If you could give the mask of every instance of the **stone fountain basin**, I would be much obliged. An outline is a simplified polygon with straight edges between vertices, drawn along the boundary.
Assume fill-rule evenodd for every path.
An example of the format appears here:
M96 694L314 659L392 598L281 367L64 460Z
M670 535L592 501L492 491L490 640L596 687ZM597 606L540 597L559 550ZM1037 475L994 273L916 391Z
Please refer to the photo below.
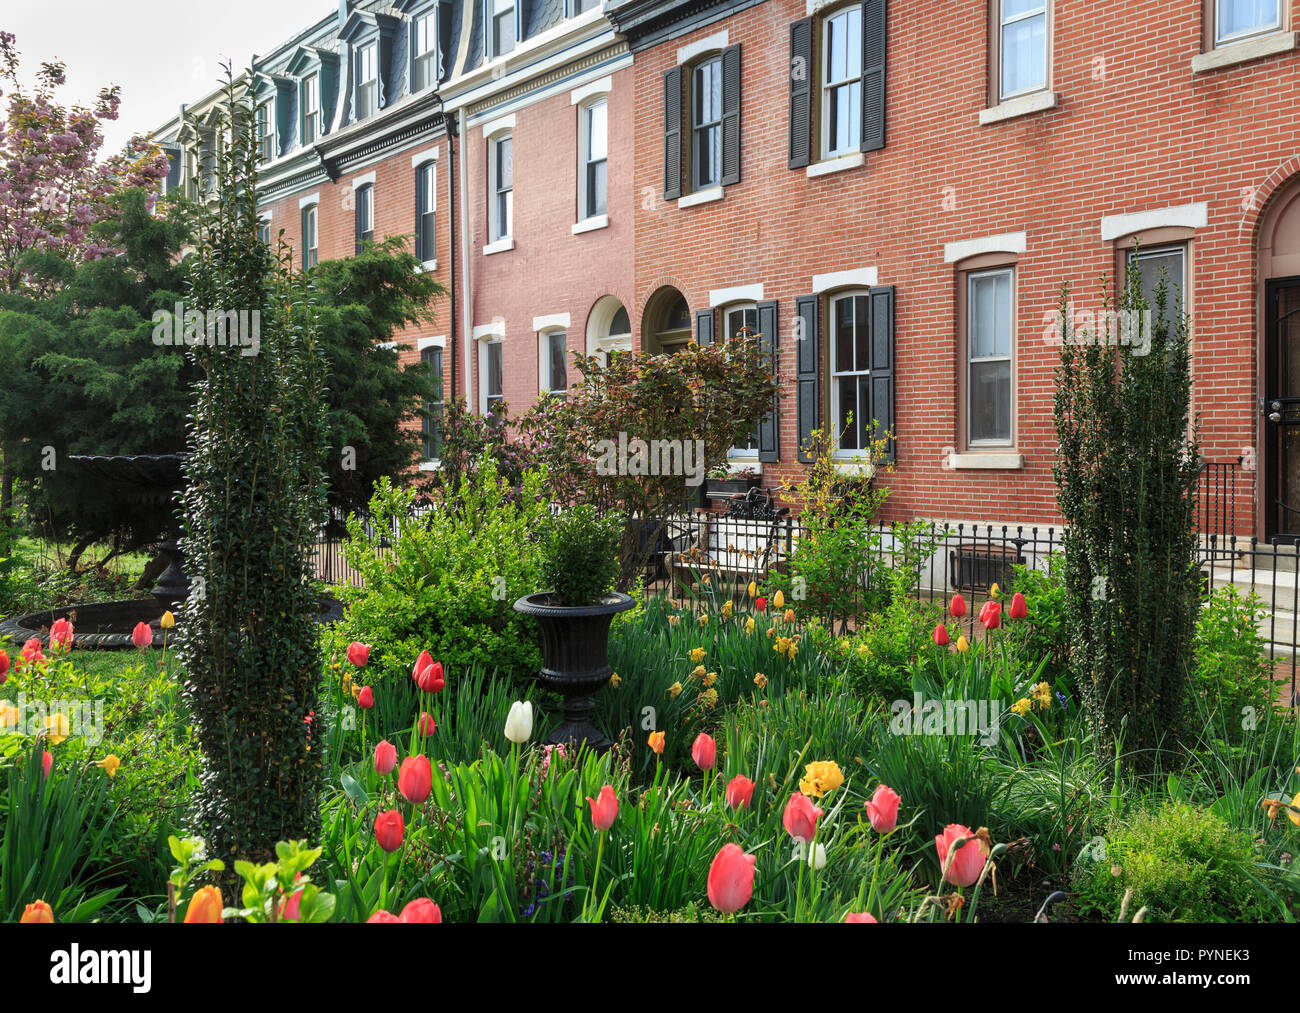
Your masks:
M50 624L61 618L71 619L75 629L73 647L79 649L108 650L134 649L131 634L138 622L146 622L153 632L152 646L162 648L166 631L168 642L174 643L177 630L164 631L158 624L166 609L156 598L144 598L103 603L76 604L9 618L0 623L0 637L9 637L18 648L33 636L39 639L43 649L48 649ZM329 595L321 595L318 622L330 622L342 618L342 608L338 601Z

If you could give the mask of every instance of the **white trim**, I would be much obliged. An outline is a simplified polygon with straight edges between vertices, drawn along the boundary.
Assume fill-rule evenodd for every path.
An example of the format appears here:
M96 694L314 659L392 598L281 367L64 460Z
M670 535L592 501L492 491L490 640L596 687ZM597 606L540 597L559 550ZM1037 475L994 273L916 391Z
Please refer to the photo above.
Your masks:
M1030 94L1011 98L996 105L979 111L979 124L986 125L1057 107L1059 98L1055 91L1041 91Z
M720 185L688 194L678 199L677 204L679 208L687 208L709 203L723 199L724 195L724 188Z
M811 17L815 15L820 11L828 7L838 4L841 0L805 0L805 15Z
M590 98L599 95L606 95L612 91L612 75L607 75L591 82L570 90L570 101L572 105L578 105Z
M730 475L742 471L749 471L760 477L764 472L756 451L739 451L729 450L727 461L725 465Z
M944 247L944 263L954 263L973 256L990 253L1004 253L1025 254L1027 246L1027 239L1025 231L1019 231L947 243Z
M273 210L269 208L258 212L258 218L260 222L270 223L273 218Z
M609 223L608 215L604 214L587 218L571 226L571 230L572 234L576 235L608 227Z
M744 285L709 291L709 305L711 309L738 302L758 302L764 298L764 289L762 283Z
M430 472L440 470L440 459L431 459L423 461L419 464L419 470L423 472Z
M1194 55L1190 65L1193 73L1200 73L1294 50L1297 46L1297 31L1280 31L1245 39L1239 42L1221 42L1216 49Z
M728 29L678 48L677 53L677 62L679 66L689 63L699 56L708 52L725 48L729 45Z
M865 165L865 154L860 151L839 156L811 164L806 167L806 177L814 178L844 171Z
M431 161L436 162L438 161L440 153L438 148L431 148L411 155L411 164L412 168L416 168Z
M318 192L302 197L299 201L299 207L300 211L311 205L319 205L320 201L320 194Z
M417 339L417 351L421 352L428 347L435 347L446 348L446 336L433 336L431 337L423 337Z
M1208 206L1206 202L1197 202L1178 206L1141 212L1104 216L1100 221L1100 232L1102 241L1108 241L1151 229L1175 227L1195 229L1205 228L1208 221Z
M533 317L532 326L534 332L540 333L544 331L559 330L568 330L571 325L571 317L569 313L561 313Z
M386 350L397 349L398 341L386 341L377 343L375 347Z
M438 262L436 258L435 259L423 262L417 265L415 269L415 273L427 273L436 271L438 267Z
M473 326L472 336L475 341L481 342L504 338L505 334L505 320L495 320L488 324Z
M815 295L836 289L852 287L869 288L878 285L878 270L874 267L863 268L815 275L812 278L812 290Z
M376 181L376 172L372 171L367 173L354 177L351 184L354 191L365 185L374 185Z
M839 452L835 455L834 464L835 470L838 474L849 475L865 475L870 478L874 473L874 468L868 457L867 459L860 450L850 452L843 452L846 456L841 457Z
M512 236L508 236L482 247L482 254L485 256L507 251L514 249L514 240Z
M485 139L491 139L498 134L513 131L516 125L516 115L512 113L482 124L482 134Z
M467 127L473 127L484 121L488 115L499 113L503 110L517 111L535 103L571 90L574 86L574 82L566 79L553 85L526 93L517 98L493 107L489 114L482 113L467 118ZM467 101L478 101L487 96L499 92L500 86L499 82L489 82L482 87L474 91L471 98L460 97L448 101L445 108L449 110L463 107ZM586 76L607 75L632 66L632 57L630 53L626 53L611 62L602 62L598 68L585 72ZM497 91L488 91L489 84ZM537 73L543 72L539 67Z
M1010 453L967 452L950 454L947 460L951 470L1017 470L1023 468L1023 454Z

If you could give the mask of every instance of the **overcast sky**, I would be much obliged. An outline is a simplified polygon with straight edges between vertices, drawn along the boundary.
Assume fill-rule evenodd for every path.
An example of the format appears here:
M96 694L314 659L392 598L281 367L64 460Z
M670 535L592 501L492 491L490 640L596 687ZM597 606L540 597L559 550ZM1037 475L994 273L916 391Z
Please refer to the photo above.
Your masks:
M40 62L58 59L66 63L68 84L56 94L61 104L90 104L102 86L120 84L123 99L118 121L105 125L105 152L118 150L133 133L151 131L176 114L182 102L192 101L216 87L222 60L233 59L237 73L255 53L264 54L337 9L337 0L219 0L215 2L163 2L159 0L0 0L0 29L15 34L21 56L23 83L29 87Z

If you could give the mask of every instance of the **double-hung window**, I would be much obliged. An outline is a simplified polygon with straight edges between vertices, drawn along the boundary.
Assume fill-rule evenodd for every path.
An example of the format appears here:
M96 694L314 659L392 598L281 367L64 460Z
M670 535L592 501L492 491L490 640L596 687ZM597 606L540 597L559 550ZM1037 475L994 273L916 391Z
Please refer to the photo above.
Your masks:
M1048 26L1050 0L999 0L998 47L999 94L1001 100L1045 89L1048 84L1047 70L1049 41Z
M413 75L412 92L418 92L436 84L437 65L436 15L432 10L415 18L412 28Z
M542 333L539 338L539 375L541 379L540 389L549 394L562 396L567 390L567 333L563 330L551 330Z
M691 145L692 185L696 191L721 185L723 166L723 142L722 131L723 97L722 57L718 55L702 62L693 69L691 94L692 124Z
M1166 323L1171 331L1176 329L1185 307L1185 299L1187 246L1177 245L1139 249L1129 253L1128 261L1131 268L1135 267L1139 275L1142 294L1148 306L1153 327ZM1163 307L1159 298L1162 282L1164 286Z
M360 120L372 115L377 111L379 98L378 63L378 45L372 42L360 47L356 55L357 73L357 96L356 119Z
M488 56L493 59L513 51L516 45L515 0L487 0L490 12L489 32L491 49Z
M580 220L606 214L607 167L608 141L607 100L601 99L579 107L580 121L580 189L579 200Z
M752 339L758 335L758 317L756 305L752 304L729 306L723 312L723 330L724 340L729 343L744 336ZM758 433L756 428L746 440L736 444L729 450L732 456L751 457L758 453Z
M373 242L374 236L374 203L373 184L365 184L356 188L354 196L355 202L355 227L356 253L361 254L364 242Z
M967 442L971 447L1012 445L1012 381L1014 312L1014 267L1004 267L981 271L972 271L966 275L966 424Z
M443 347L432 346L421 350L421 359L428 370L432 387L431 399L425 403L426 416L423 421L424 457L428 460L437 460L441 457L442 443L442 425L444 406L443 369Z
M842 295L831 300L829 315L832 333L831 350L831 415L839 440L839 451L860 452L870 450L873 422L869 416L871 396L869 301L867 293L861 292Z
M273 114L273 105L270 101L257 106L256 117L260 161L269 163L275 156L275 136Z
M824 156L831 157L858 151L861 143L862 111L862 7L854 5L828 17L824 22L822 107L821 111Z
M437 197L436 175L437 163L429 160L416 167L417 218L416 225L416 253L421 262L427 264L436 260L436 219Z
M1280 0L1215 0L1215 45L1229 44L1254 36L1282 28L1282 12Z
M304 270L316 266L318 258L318 207L316 203L305 205L302 211L302 266Z
M491 195L491 241L494 242L512 237L513 203L513 167L512 134L505 134L489 140Z
M504 399L503 386L502 342L498 339L486 342L484 346L484 374L483 378L484 392L484 405L486 413L496 413Z
M303 78L301 91L303 112L302 117L302 139L304 144L314 142L320 134L320 92L319 77L316 73Z

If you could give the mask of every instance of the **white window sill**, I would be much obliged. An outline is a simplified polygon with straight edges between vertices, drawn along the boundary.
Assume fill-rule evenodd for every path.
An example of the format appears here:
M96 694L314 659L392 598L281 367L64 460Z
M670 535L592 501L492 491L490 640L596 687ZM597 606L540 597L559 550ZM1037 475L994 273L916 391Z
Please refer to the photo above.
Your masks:
M813 178L828 175L859 167L865 164L865 155L861 152L855 152L844 155L838 156L806 166L806 177Z
M1006 100L997 105L980 111L979 116L979 124L984 125L1000 122L1056 107L1058 103L1058 94L1054 91L1043 91Z
M870 461L851 457L844 457L835 459L835 469L838 474L847 475L872 477L874 469Z
M425 261L417 265L415 269L416 273L435 272L438 267L438 261L436 259L428 261Z
M604 214L596 216L592 216L578 222L571 227L572 234L576 235L608 227L609 223L608 216Z
M729 474L733 475L742 471L748 471L760 477L763 473L762 465L754 454L738 453L734 456L729 456L726 466Z
M1017 470L1023 468L1023 455L1018 453L1001 452L973 451L951 455L948 460L949 467L953 470Z
M505 237L482 247L482 254L485 256L507 251L514 249L514 242L513 237Z
M1297 45L1297 32L1293 31L1274 32L1237 42L1225 43L1208 52L1198 54L1192 58L1191 68L1194 73L1202 73L1224 67L1236 65L1269 56L1294 50Z
M420 463L419 470L423 472L430 472L440 470L441 461L436 459L434 460L427 460Z
M680 197L677 203L679 208L686 208L722 200L724 196L724 189L720 186L716 186Z

